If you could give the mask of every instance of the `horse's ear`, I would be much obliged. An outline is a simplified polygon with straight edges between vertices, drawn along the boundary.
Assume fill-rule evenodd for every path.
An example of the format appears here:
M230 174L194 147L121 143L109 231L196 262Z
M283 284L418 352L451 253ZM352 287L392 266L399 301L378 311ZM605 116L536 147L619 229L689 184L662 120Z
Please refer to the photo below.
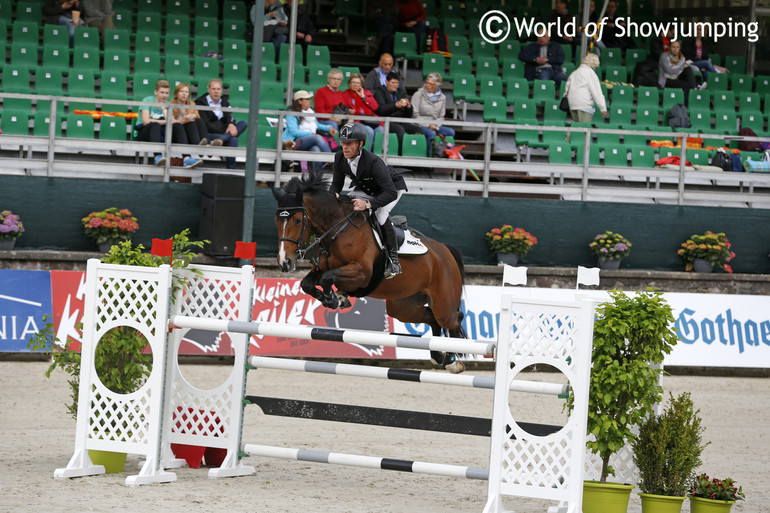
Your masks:
M285 194L284 192L279 189L274 188L276 187L271 187L272 192L275 199L278 203L282 199Z

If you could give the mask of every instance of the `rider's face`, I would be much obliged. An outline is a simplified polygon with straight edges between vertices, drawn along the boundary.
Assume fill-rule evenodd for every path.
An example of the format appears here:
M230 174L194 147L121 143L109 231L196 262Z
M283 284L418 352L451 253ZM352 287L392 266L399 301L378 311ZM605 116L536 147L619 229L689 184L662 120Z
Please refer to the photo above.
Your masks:
M357 139L352 141L341 141L343 154L345 158L350 159L354 158L358 155L359 151L359 145L360 143Z

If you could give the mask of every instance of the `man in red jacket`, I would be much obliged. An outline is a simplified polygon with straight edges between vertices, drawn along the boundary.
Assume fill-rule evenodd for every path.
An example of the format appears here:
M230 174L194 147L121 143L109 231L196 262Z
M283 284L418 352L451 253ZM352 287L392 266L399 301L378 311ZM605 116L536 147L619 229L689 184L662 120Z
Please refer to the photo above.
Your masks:
M339 89L343 79L343 75L342 71L336 68L332 68L327 75L327 85L318 89L315 94L315 109L316 113L332 113L334 108L340 104L345 102L345 94ZM329 123L333 125L335 129L339 129L339 123L329 119Z
M426 31L426 24L427 14L420 0L397 0L396 6L398 10L398 15L399 31L404 32L410 32L415 33L418 46L418 50L422 48L422 41Z

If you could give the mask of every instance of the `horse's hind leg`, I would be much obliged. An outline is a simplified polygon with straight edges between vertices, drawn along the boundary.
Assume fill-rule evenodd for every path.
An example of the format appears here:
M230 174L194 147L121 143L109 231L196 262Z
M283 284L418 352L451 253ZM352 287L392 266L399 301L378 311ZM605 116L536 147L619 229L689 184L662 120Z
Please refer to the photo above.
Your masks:
M432 309L427 306L428 297L421 293L410 297L397 300L386 300L387 314L405 323L425 323L430 326L433 336L439 337L443 335L443 328L436 318ZM437 365L454 373L460 373L465 369L464 365L458 361L456 354L437 351L430 351L431 360ZM461 336L456 330L447 330L450 336ZM464 336L464 331L460 325L459 330Z

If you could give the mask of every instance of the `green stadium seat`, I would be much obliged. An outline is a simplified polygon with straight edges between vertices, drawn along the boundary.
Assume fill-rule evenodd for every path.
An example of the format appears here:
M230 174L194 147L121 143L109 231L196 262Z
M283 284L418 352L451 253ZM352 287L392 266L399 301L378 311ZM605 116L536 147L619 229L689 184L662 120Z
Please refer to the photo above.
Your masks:
M532 98L538 105L547 101L551 101L555 99L555 83L551 80L534 80L533 87Z
M94 139L95 132L94 129L94 121L92 117L88 115L80 115L71 113L66 116L66 137L71 138L90 139Z
M441 17L444 18L450 17L461 18L464 16L464 11L461 2L454 0L446 0L441 2L440 13Z
M663 111L666 116L672 107L677 104L685 104L684 93L682 89L676 88L664 88L662 95L662 107ZM663 120L667 123L667 118Z
M482 102L488 98L503 98L503 86L502 79L497 76L490 76L488 77L481 77L478 82L479 84L479 98Z
M4 107L0 121L0 128L5 135L28 136L29 134L29 115L27 111L21 110L10 110Z
M57 70L63 73L67 73L71 67L70 58L70 52L69 45L66 44L62 46L48 45L43 47L42 64L41 69L46 70Z
M88 71L95 74L100 72L101 62L99 51L98 49L82 48L73 50L72 59L72 71L70 74L75 71Z
M617 65L610 65L606 67L605 79L611 82L622 83L629 83L627 69L623 66Z
M446 59L443 55L434 53L426 53L423 55L422 66L422 72L423 80L430 73L438 73L443 76L445 74L446 64Z
M758 112L743 112L740 121L740 128L750 128L756 132L759 135L764 132L764 118L762 113L757 111Z
M712 117L710 108L705 108L701 107L699 108L693 108L688 110L688 112L692 126L700 130L710 130L712 125L711 121L711 117Z
M232 58L239 59L248 60L247 43L241 39L229 39L225 38L222 43L222 49L226 59Z
M562 123L566 122L566 113L559 108L560 102L554 101L545 102L543 109L543 118L544 124L551 124Z
M653 129L658 127L659 115L658 110L655 109L637 106L635 123L637 128L641 127Z
M166 11L167 17L174 15L189 15L191 11L191 6L189 0L173 0L166 3Z
M499 65L497 58L493 57L481 57L476 60L476 76L479 78L490 76L500 76Z
M500 61L504 63L510 59L514 59L518 60L518 56L520 52L521 48L521 43L516 40L506 40L498 45L498 57Z
M321 67L309 66L308 69L308 87L311 92L314 92L328 83L326 78L330 67Z
M218 37L196 35L193 40L194 53L196 56L200 56L208 52L212 52L219 53L219 41Z
M713 109L715 113L726 112L734 113L736 109L735 95L734 91L720 90L712 92L713 104Z
M164 2L161 0L137 0L137 11L141 13L149 12L150 13L158 12L159 13L162 11Z
M139 12L136 15L136 22L137 32L148 32L160 35L162 28L162 19L161 10L150 12L149 11Z
M572 146L566 142L562 142L553 144L549 145L548 158L548 164L572 165Z
M47 111L38 107L33 118L33 136L48 137L49 135L51 117L50 112ZM62 133L62 129L61 116L57 116L55 132L55 137L61 137Z
M423 134L405 134L402 142L401 155L408 157L427 157L427 140Z
M243 39L245 36L247 28L247 23L246 18L239 20L225 20L222 25L222 39L235 39L239 38Z
M123 9L115 7L115 14L113 17L113 22L116 30L125 30L131 32L133 31L133 20L134 20L132 8L123 8Z
M127 127L126 118L114 116L104 116L100 119L99 128L99 139L104 140L127 141Z
M633 86L615 85L612 89L611 104L612 106L623 107L632 107L634 102L634 90Z
M502 75L503 80L507 81L514 78L524 78L524 71L525 67L524 63L517 58L510 59L503 60Z
M445 32L450 40L454 37L465 36L466 31L465 20L461 17L446 17L442 16L444 32Z
M4 92L25 94L30 92L30 74L27 66L19 66L8 64L2 67L3 71L0 84L0 89Z
M165 67L164 76L171 81L171 79L178 79L184 82L190 82L190 59L185 55L178 55L168 56L167 54L165 61Z
M496 46L488 42L482 38L478 38L473 40L472 45L472 52L471 54L476 60L482 57L496 57Z
M454 76L453 89L453 96L455 100L460 100L471 103L480 101L476 93L477 91L477 82L475 77L471 74L462 74Z
M451 54L470 55L470 46L468 38L463 35L454 37L449 40L449 51Z
M737 122L737 117L734 111L730 112L723 111L715 113L715 129L719 134L736 135L738 131Z
M74 44L73 48L75 51L88 49L89 50L94 50L99 51L100 47L100 36L97 28L93 27L84 27L80 26L75 28L74 35Z
M473 65L470 56L466 54L452 54L450 59L449 70L444 76L447 80L453 80L457 76L471 75L473 72Z
M147 53L141 52L137 52L134 59L134 74L147 75L154 75L155 77L159 77L161 73L160 68L161 59L158 53L151 52ZM154 86L155 81L153 81Z
M627 133L623 135L623 143L626 147L630 148L635 147L648 147L647 136L645 135L629 134Z
M395 133L388 133L388 155L399 155L398 141L397 137ZM384 133L375 133L374 135L373 152L378 155L383 155Z
M38 44L24 43L17 43L15 42L11 44L10 64L15 66L31 68L35 67L38 61Z
M167 15L166 22L166 37L172 35L189 37L190 33L190 20L189 11L186 13L176 13Z
M95 81L93 72L82 70L74 70L69 73L67 92L70 97L94 98L96 96L95 91ZM77 109L90 110L94 110L93 103L84 104L78 101L76 106L70 103L70 111Z
M190 52L190 39L188 35L176 33L167 33L165 37L164 51L167 61L169 57L181 56L189 58Z
M708 79L708 89L712 91L723 90L728 90L728 83L729 79L727 74L710 73Z
M711 92L707 90L692 89L688 93L688 109L704 109L708 110L711 106Z
M591 145L589 148L589 166L601 166L601 155L599 147L595 145ZM584 165L584 145L576 145L576 165Z
M607 47L602 50L601 58L600 59L601 65L607 68L611 66L622 66L623 62L623 57L622 50L618 48Z
M194 60L193 69L193 74L196 79L208 81L213 78L220 78L220 62L214 57L208 57L196 56Z
M542 142L538 147L547 148L554 144L561 144L565 142L566 131L563 130L564 124L562 123L558 125L551 124L550 127L560 126L563 129L559 130L542 130Z
M64 46L69 48L69 34L67 28L61 25L55 25L47 24L43 26L43 46L46 47L50 45L57 46Z
M159 72L157 73L135 73L133 78L132 87L134 101L140 101L149 96L154 94L154 88L160 74Z
M38 69L35 78L35 93L40 95L63 96L63 82L61 70L45 68L46 69Z
M37 22L27 21L17 21L19 20L13 22L12 27L12 42L16 44L30 44L39 45L39 26Z
M328 46L314 45L308 45L307 50L307 64L316 67L324 67L331 68L330 59L330 51Z
M628 167L628 151L623 145L617 144L619 145L609 145L604 148L604 166L621 167Z
M637 108L641 107L650 110L659 110L660 96L659 89L655 87L642 86L642 87L637 88L637 97L636 102Z
M42 11L43 3L37 0L19 0L16 5L16 15L15 20L23 22L28 22L41 23L42 19Z
M196 37L201 36L219 38L219 26L218 19L214 17L195 16L194 21L194 33Z
M403 59L407 61L420 59L421 55L418 51L416 37L414 33L404 32L396 32L394 36L394 57L398 59Z
M149 32L145 30L141 30L136 33L135 38L135 43L136 53L156 53L160 54L161 42L161 38L160 31L156 32Z
M130 53L125 50L106 50L104 53L104 57L103 68L105 71L118 72L126 74L130 74Z
M731 73L729 76L730 83L732 91L736 93L747 92L751 92L753 89L753 79L750 75L736 74Z
M282 110L286 108L285 99L286 90L283 84L273 83L262 83L260 86L260 94L259 98L260 102L260 109L273 110Z
M745 56L731 55L727 55L725 58L724 66L729 70L731 74L746 74L746 60Z
M529 83L525 78L521 77L522 78L513 78L506 81L506 98L508 103L512 104L517 100L528 100L530 96L529 87Z
M248 13L244 2L237 0L225 0L222 15L223 20L246 20L248 16Z
M686 154L686 160L694 165L709 165L709 152L704 149L687 149Z
M233 81L237 82L249 80L248 64L245 59L242 60L231 58L224 60L223 73L223 80L226 87Z
M100 83L100 95L102 99L121 100L128 99L127 88L127 75L123 73L110 71L104 71L101 76ZM110 105L106 110L119 110L117 105Z
M656 160L655 159L654 149L648 146L635 146L631 148L631 163L632 167L650 168L654 168Z
M232 106L240 108L248 108L250 104L250 82L231 83L229 89L229 100Z

